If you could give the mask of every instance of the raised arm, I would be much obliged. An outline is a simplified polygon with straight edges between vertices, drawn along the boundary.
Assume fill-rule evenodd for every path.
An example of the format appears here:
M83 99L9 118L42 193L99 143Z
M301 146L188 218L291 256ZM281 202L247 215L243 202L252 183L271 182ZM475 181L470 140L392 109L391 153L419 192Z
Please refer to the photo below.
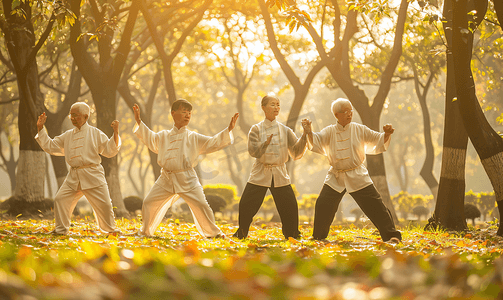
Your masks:
M118 121L116 120L112 122L112 127L114 127L114 133L113 138L108 138L108 136L100 130L98 132L99 136L97 137L99 141L98 140L99 146L99 154L100 154L105 157L110 158L116 156L119 151L121 147L121 141L118 132L114 126L118 126Z
M134 104L133 109L134 115L136 122L133 128L133 133L153 152L157 154L159 149L158 150L159 144L159 134L152 131L141 121L140 114L140 107L136 104Z
M363 137L362 141L366 144L365 153L373 155L382 153L386 151L389 145L390 141L390 136L394 130L391 125L387 124L383 128L386 132L378 132L371 129L366 126L361 125L358 130L361 131L362 129Z
M64 156L64 141L63 134L52 139L50 138L45 130L42 130L47 119L46 113L42 113L39 117L37 121L37 128L38 132L35 138L38 143L43 150L48 153L52 155L59 156Z

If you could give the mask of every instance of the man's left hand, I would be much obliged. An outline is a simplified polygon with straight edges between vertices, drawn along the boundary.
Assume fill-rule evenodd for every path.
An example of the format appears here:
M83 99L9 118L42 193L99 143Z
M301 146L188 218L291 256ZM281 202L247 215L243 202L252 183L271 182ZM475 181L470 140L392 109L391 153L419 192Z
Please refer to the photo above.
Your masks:
M113 127L114 133L118 133L119 129L119 122L118 120L114 120L111 124L112 129Z
M394 133L394 129L395 130L391 124L387 124L383 126L383 131L387 134L389 135Z

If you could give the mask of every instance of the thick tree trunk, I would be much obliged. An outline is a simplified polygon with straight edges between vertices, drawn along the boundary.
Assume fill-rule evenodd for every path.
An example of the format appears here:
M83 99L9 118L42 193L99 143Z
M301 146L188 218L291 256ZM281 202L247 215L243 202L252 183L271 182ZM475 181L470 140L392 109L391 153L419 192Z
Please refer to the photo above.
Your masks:
M494 189L495 195L499 206L503 204L503 166L503 140L494 130L487 121L483 113L475 92L475 85L471 70L471 62L473 42L473 34L468 23L478 25L477 21L484 18L487 8L487 1L481 1L475 2L477 15L474 15L475 20L468 20L468 0L459 0L453 2L453 27L452 48L454 64L455 81L459 104L459 109L469 137L477 152ZM498 231L498 235L503 235L503 229L500 222L500 227Z
M28 202L42 201L44 197L45 162L45 152L32 150L20 150L19 155L16 179L15 195Z
M43 110L43 97L40 91L38 76L38 71L36 61L32 56L35 46L35 34L30 20L31 14L31 8L28 3L23 3L22 7L28 15L21 17L14 15L9 15L7 19L9 24L9 32L4 32L10 57L16 70L18 87L20 96L18 120L18 124L20 139L20 150L16 176L16 182L15 195L28 202L40 201L44 198L45 162L44 153L34 138L37 133L36 121L38 116ZM6 14L11 11L9 9Z
M451 1L447 0L444 4L443 12L448 21L444 24L444 28L448 45L447 58L446 90L445 107L445 113L442 162L440 178L436 204L433 216L427 226L431 226L435 227L439 226L448 230L466 230L467 226L464 211L465 177L465 165L468 137L464 127L458 107L459 102L454 100L456 97L456 89L453 68L454 63L450 49L452 48L452 25L450 16L452 16L451 8Z

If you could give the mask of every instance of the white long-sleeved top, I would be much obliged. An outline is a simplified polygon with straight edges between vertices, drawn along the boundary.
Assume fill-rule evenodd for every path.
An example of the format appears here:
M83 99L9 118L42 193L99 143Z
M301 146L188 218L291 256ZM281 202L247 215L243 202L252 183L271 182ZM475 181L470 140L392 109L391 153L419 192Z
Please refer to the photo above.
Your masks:
M67 131L53 139L49 137L45 129L40 130L35 137L41 148L46 152L52 155L59 156L65 156L66 163L71 167L65 181L72 189L77 190L79 186L83 190L93 188L101 185L106 184L105 173L101 163L101 159L100 154L109 158L114 156L119 152L121 145L121 140L118 136L119 141L117 146L113 137L108 138L107 135L97 128L89 125L86 123L79 129L76 127Z
M387 151L391 138L384 144L384 133L380 133L372 130L364 125L352 122L343 127L342 125L338 123L328 126L318 133L313 133L313 145L310 145L311 151L326 155L331 166L329 170L324 183L328 185L339 193L345 189L350 193L364 188L373 183L364 164L366 156L366 154L378 154Z
M275 120L271 121L265 118L265 120L252 126L248 135L248 150L250 155L256 159L252 167L248 182L259 186L270 187L272 179L274 178L274 186L277 187L285 186L291 183L289 175L285 164L288 160L289 155L294 159L300 159L305 152L307 143L304 137L303 142L296 144L298 139L294 132L288 127L281 123ZM268 146L265 145L266 139L273 133L273 138Z
M150 150L158 155L158 164L162 167L161 174L155 182L170 193L179 193L188 192L196 187L201 186L194 168L199 163L197 159L199 155L212 153L225 147L233 143L234 139L232 133L227 128L212 137L207 136L188 130L185 126L179 129L174 126L171 130L163 130L157 133L153 132L142 121L141 124L135 124L133 131L136 135Z

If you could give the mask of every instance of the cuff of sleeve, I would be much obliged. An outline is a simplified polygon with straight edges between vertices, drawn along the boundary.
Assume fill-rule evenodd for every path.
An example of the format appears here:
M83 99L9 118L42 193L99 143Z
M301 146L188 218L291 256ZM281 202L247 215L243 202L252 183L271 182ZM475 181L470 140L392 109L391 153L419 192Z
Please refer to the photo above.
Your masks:
M388 138L387 142L383 143L383 145L384 150L385 152L388 148L390 144L391 138L391 134L389 138ZM383 138L383 142L384 142L384 136Z
M230 132L227 127L227 130L229 134L230 140L230 144L233 144L234 142L234 136L231 130Z
M120 149L122 144L122 141L119 135L118 137L118 142L117 146L116 146L118 150Z
M35 137L35 139L39 139L41 137L38 135L45 135L47 134L45 129L45 125L44 128L43 128L39 131L37 133Z
M133 128L133 133L136 133L138 131L139 127L140 127L138 123L135 123L134 127Z

